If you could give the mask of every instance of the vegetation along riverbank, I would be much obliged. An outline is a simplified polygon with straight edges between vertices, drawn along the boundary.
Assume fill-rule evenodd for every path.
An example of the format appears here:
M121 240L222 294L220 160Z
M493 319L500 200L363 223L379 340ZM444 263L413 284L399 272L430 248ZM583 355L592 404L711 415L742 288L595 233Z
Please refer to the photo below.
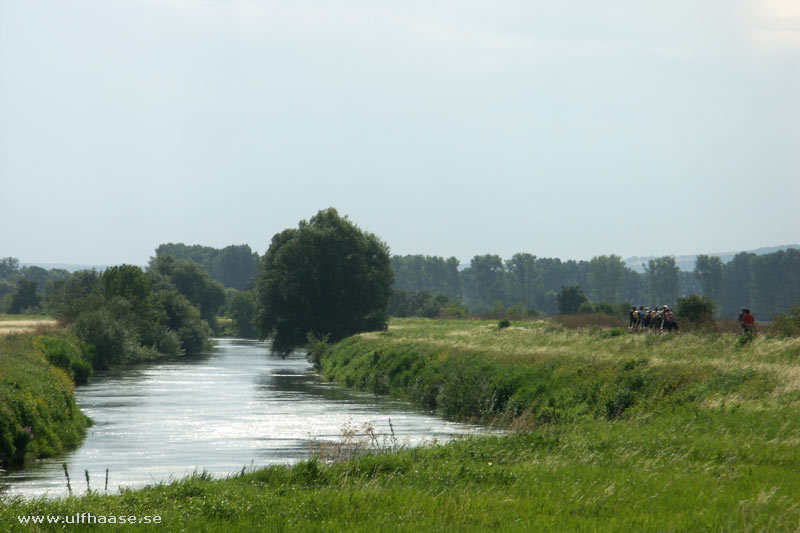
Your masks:
M224 300L223 289L196 265L161 255L146 273L140 267L126 265L109 268L102 272L80 271L53 287L47 304L54 317L42 315L5 315L0 322L0 468L23 464L32 459L56 454L78 445L88 421L75 406L73 385L86 383L93 371L158 359L197 354L210 346L209 336L216 326L216 312Z
M52 501L10 501L0 510L2 523L16 522L19 514L161 515L163 530L246 531L258 526L273 530L588 530L609 531L632 530L795 530L800 520L800 481L795 474L800 464L800 420L795 416L800 399L800 338L762 336L745 343L728 334L633 335L615 328L567 329L550 322L515 323L500 330L494 321L393 320L387 332L360 334L314 352L323 375L363 389L395 394L438 409L454 418L492 420L512 428L506 435L468 438L442 445L360 457L347 462L329 464L319 457L291 467L273 467L217 481L200 474L182 481L111 495L99 493Z
M85 381L91 369L81 350L79 341L65 332L52 332L45 334L16 334L0 337L0 468L18 465L37 457L55 455L77 445L83 437L89 421L81 412L75 402L73 391L75 381Z

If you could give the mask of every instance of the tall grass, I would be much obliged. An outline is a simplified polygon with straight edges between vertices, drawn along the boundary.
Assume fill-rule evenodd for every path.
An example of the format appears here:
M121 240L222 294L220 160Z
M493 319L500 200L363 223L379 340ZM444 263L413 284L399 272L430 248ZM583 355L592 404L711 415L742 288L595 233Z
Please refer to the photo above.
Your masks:
M112 495L94 493L62 500L7 501L0 509L0 524L14 524L19 514L160 514L164 524L141 530L237 531L796 531L800 520L800 432L800 339L759 337L739 348L735 336L709 333L653 336L609 333L610 329L569 330L551 322L521 323L498 331L495 322L395 320L387 332L360 335L333 346L320 360L326 374L359 387L402 395L459 417L495 418L517 429L501 436L470 437L443 445L401 450L394 453L366 453L342 462L329 463L316 456L292 467L276 466L215 481L200 473L178 482Z
M672 335L633 335L611 329L567 329L549 322L523 323L499 330L492 322L403 320L394 322L387 332L358 335L333 346L321 362L321 371L326 377L365 390L396 395L440 411L448 417L507 423L518 417L533 418L526 423L576 420L580 416L615 418L653 412L688 402L719 403L723 397L757 398L762 402L777 401L771 393L778 388L783 394L800 391L800 366L795 362L800 351L800 340L759 338L743 349L738 349L735 336L712 333Z

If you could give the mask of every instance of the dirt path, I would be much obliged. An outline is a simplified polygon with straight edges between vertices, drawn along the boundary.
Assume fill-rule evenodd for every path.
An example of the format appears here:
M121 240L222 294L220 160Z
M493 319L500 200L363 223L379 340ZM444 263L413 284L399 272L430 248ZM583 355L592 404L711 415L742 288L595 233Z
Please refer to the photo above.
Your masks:
M16 333L20 333L32 331L41 326L53 326L57 324L57 321L53 319L21 319L19 320L0 320L0 336Z

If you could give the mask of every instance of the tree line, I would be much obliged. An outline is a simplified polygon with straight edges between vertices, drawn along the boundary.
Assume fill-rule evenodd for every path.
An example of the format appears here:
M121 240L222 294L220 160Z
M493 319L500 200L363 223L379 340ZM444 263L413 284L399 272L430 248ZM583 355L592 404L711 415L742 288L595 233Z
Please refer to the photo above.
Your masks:
M150 262L163 255L169 255L177 259L192 261L202 266L212 278L221 283L226 287L242 290L246 288L258 270L260 257L247 244L227 246L221 249L198 245L187 245L183 243L167 243L157 246L156 255Z
M444 295L465 304L471 313L485 313L520 305L532 313L559 314L558 296L565 288L576 287L594 304L619 303L662 305L675 305L680 298L696 293L712 299L719 315L735 317L742 305L757 310L764 318L784 310L800 300L800 250L789 249L768 254L760 255L744 252L737 254L729 263L723 263L718 256L698 255L694 271L682 271L671 256L649 259L641 273L629 268L618 255L599 255L588 261L562 260L555 258L541 258L528 253L518 253L506 261L497 255L475 255L466 268L460 268L458 258L417 255L395 256L391 259L395 275L394 288L411 294L421 292Z
M196 352L198 337L185 328L201 332L193 318L184 323L169 314L179 308L186 317L195 313L211 332L217 329L216 316L221 310L232 318L234 334L246 337L272 337L279 351L285 353L311 334L321 339L326 333L337 339L363 327L380 329L387 316L426 316L494 313L512 316L588 312L624 315L628 304L672 307L689 295L703 295L721 316L735 316L743 305L765 318L800 301L800 250L792 249L761 255L742 252L725 264L716 256L698 255L694 271L683 272L670 255L648 260L640 273L628 267L618 255L599 255L587 261L563 260L519 252L506 261L496 254L476 255L465 268L457 258L420 255L390 256L387 245L373 235L363 231L331 208L274 236L269 249L261 259L246 244L218 249L204 246L169 243L160 245L146 270L126 265L125 284L138 280L147 296L122 295L111 291L110 276L121 276L116 267L103 272L70 273L20 265L15 258L0 259L0 312L50 311L71 324L79 324L77 309L91 309L108 330L123 322L133 345L153 348L160 352L160 339L167 352ZM172 333L153 336L150 330L132 317L140 312ZM310 328L300 324L304 317L313 317L317 324ZM186 334L175 343L168 340L182 328ZM89 336L87 318L83 330Z

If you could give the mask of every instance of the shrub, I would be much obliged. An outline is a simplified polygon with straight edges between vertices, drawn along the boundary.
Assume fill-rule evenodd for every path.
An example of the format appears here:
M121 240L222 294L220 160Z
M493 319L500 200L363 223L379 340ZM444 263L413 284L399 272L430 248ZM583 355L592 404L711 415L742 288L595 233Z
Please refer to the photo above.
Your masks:
M621 327L615 327L605 331L600 335L604 338L608 338L620 336L628 333L628 329Z
M746 334L738 336L736 343L736 348L742 348L746 346L754 340L754 336L751 332L747 332Z
M588 299L583 292L580 287L576 285L577 286L563 286L557 296L557 305L559 314L564 315L579 313L580 305L588 301Z
M715 304L709 297L693 294L683 298L678 298L677 309L678 316L691 322L697 325L703 325L712 323L715 308Z
M498 329L502 329L510 327L510 321L507 319L503 319L499 321L498 325Z
M198 354L205 348L207 340L211 333L210 328L203 320L193 320L178 330L177 334L181 341L183 348L188 355L194 355Z
M771 331L777 335L787 337L800 336L800 304L794 304L785 313L777 313L772 316L772 321Z
M627 302L598 302L594 304L595 313L603 314L627 320L629 311L632 305Z
M181 341L177 333L171 330L160 330L155 343L154 348L160 353L169 356L178 356L183 354L184 352L182 348Z
M441 317L454 318L466 318L468 315L468 309L464 305L454 301L452 301L444 307L440 314Z
M316 337L312 332L308 336L308 342L306 346L307 358L310 363L318 370L321 368L321 362L323 358L327 353L330 348L329 339L329 335L326 335L321 338Z
M57 337L41 337L36 339L36 344L43 352L49 363L66 371L73 379L76 384L85 384L92 373L92 368L90 363L84 359L81 350L76 344L77 340L73 342L63 338Z
M129 358L132 344L131 333L122 322L112 317L106 310L83 312L76 321L74 327L76 335L89 346L92 360L92 366L97 369L105 369L117 363L123 362Z
M506 315L511 319L519 320L524 318L528 316L535 316L538 314L536 310L527 308L522 302L511 305L506 311Z

